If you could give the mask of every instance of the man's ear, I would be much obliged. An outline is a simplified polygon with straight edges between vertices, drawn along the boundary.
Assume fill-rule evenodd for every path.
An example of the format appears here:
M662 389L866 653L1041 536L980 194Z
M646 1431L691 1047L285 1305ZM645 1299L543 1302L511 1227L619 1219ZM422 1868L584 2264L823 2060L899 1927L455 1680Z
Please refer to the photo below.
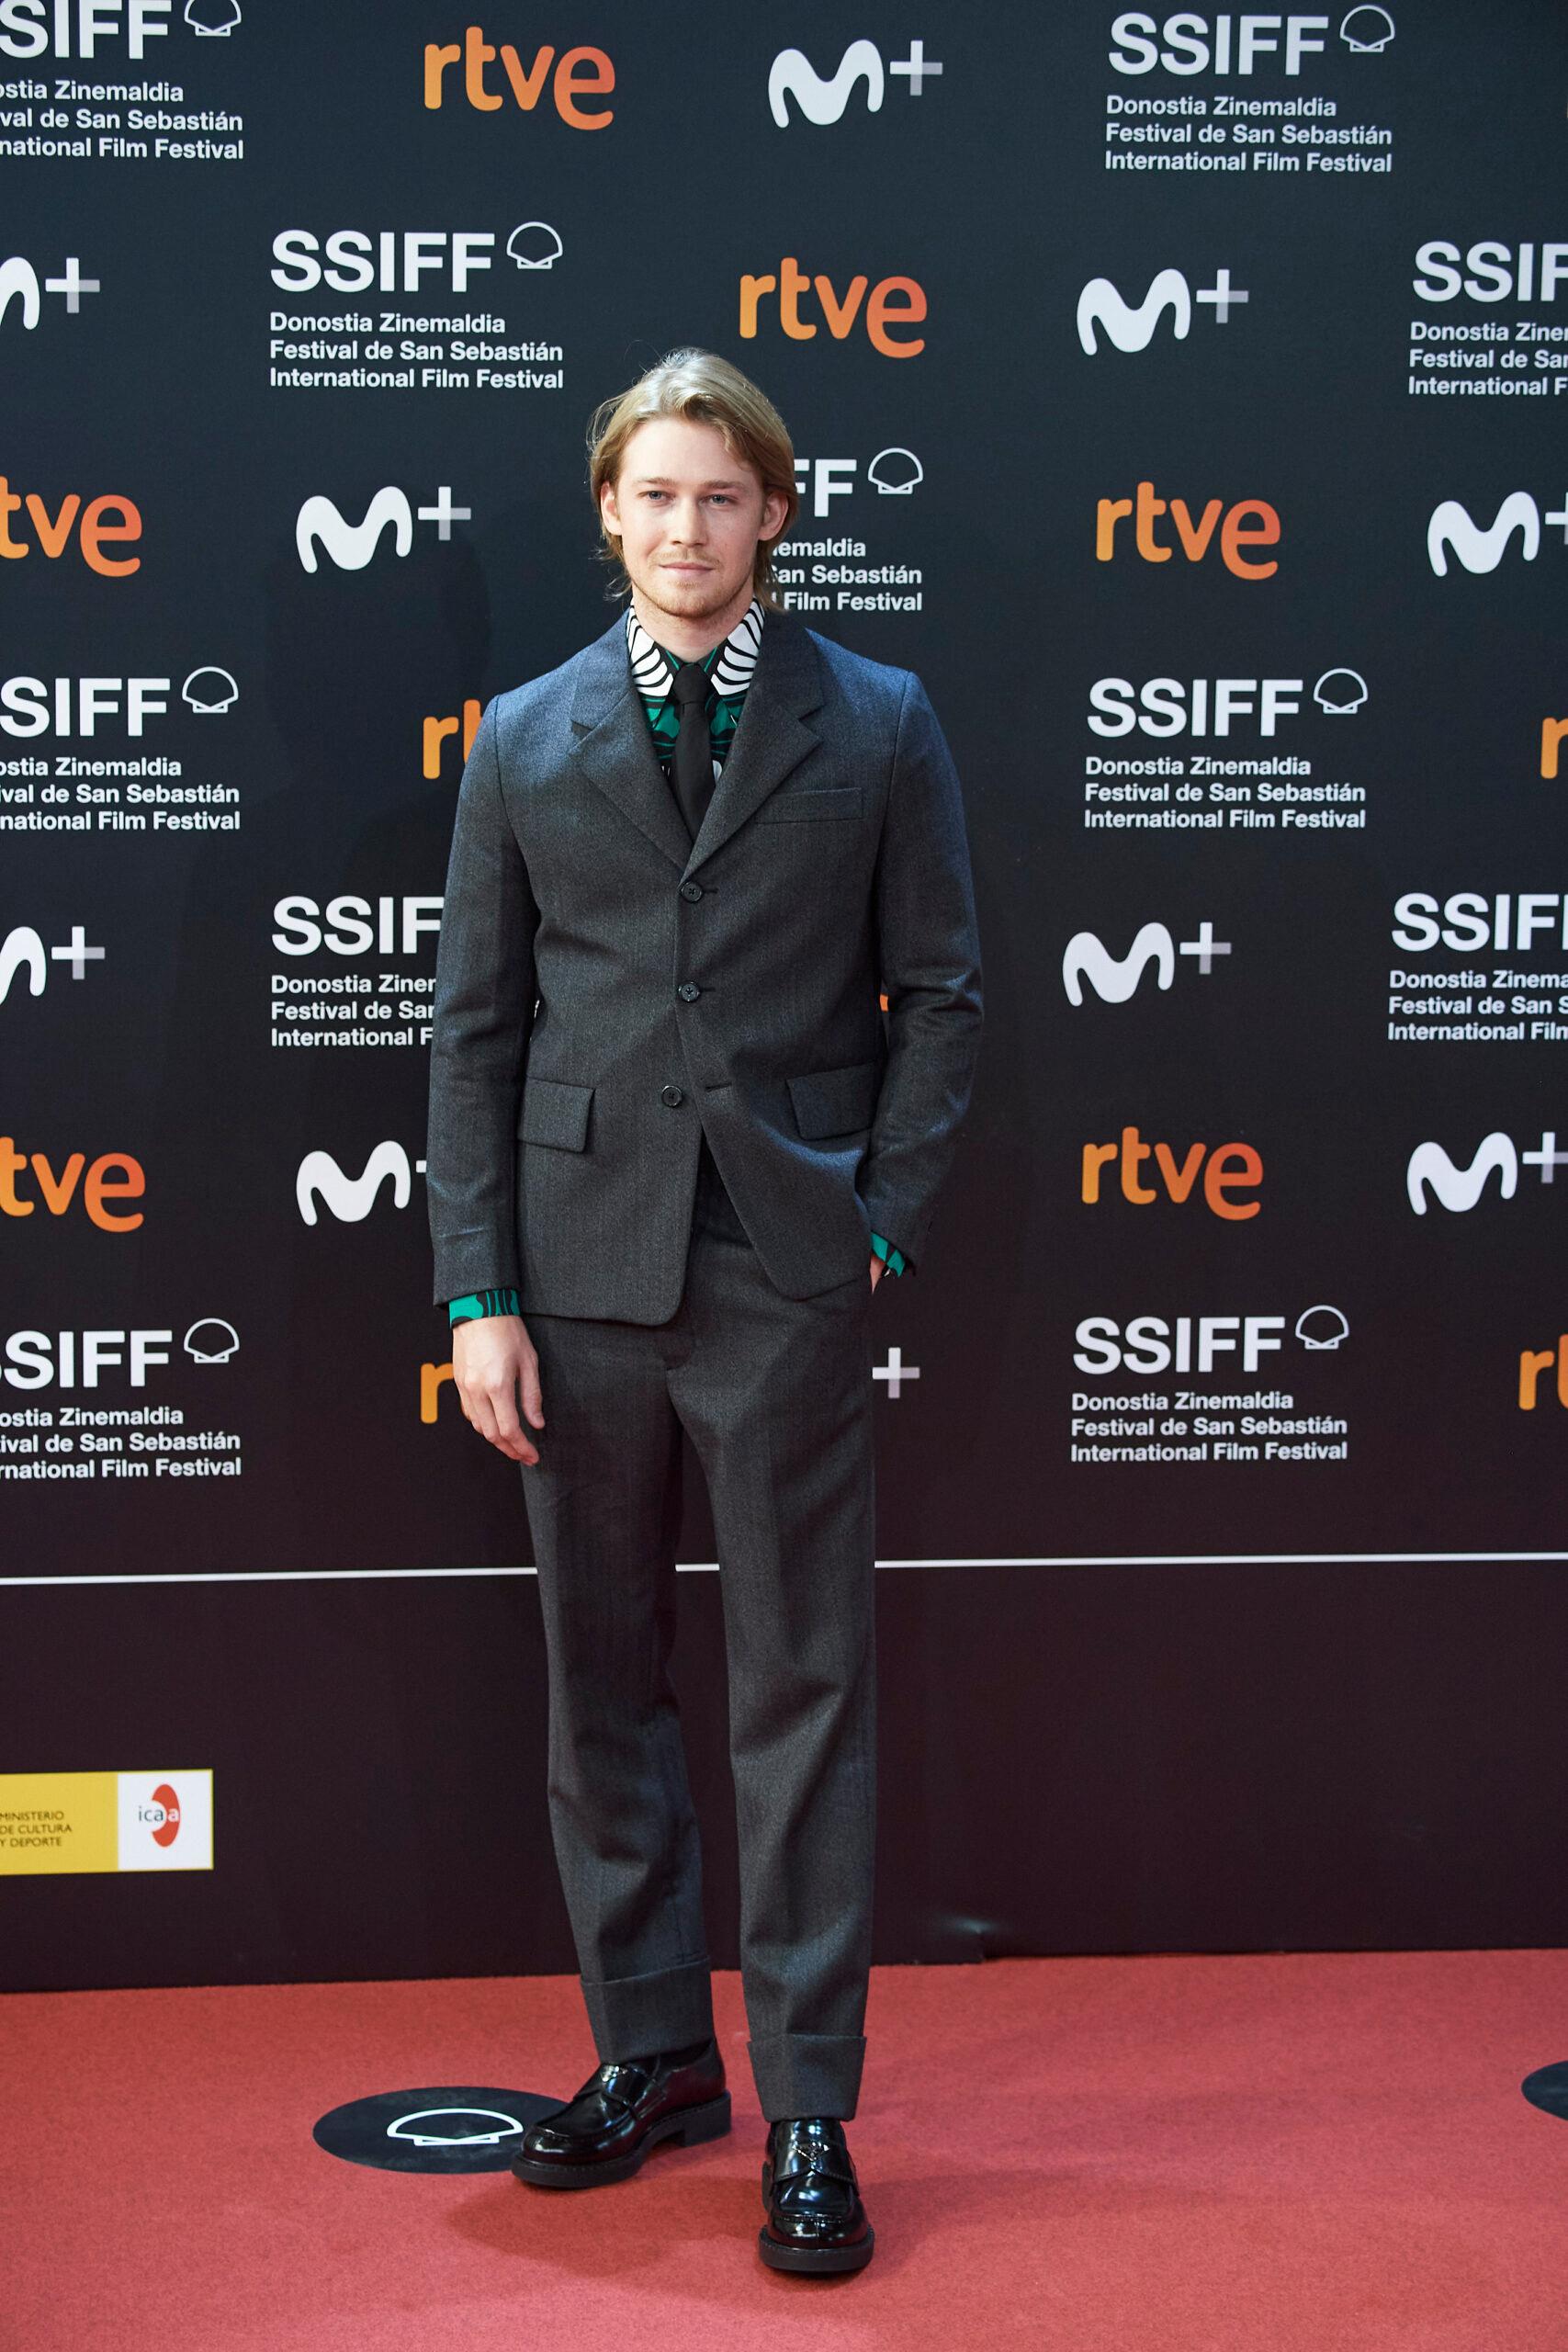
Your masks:
M601 520L618 534L619 526L615 486L612 481L606 481L601 485L600 497Z

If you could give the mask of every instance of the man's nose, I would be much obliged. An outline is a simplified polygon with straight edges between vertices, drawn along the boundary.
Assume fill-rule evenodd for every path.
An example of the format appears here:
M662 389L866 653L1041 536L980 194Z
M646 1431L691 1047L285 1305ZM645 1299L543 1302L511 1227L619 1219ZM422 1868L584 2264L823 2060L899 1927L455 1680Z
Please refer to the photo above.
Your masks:
M700 539L703 535L705 519L699 500L679 500L671 511L671 536L682 541Z

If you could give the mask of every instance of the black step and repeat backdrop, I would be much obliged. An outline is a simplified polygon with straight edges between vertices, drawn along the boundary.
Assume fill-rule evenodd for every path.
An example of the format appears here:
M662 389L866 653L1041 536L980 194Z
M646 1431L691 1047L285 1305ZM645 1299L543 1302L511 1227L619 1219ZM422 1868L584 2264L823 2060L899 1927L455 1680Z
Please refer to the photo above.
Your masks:
M448 12L435 0L5 0L0 6L0 359L6 396L0 506L0 1035L4 1035L0 1834L8 1981L34 1984L569 1967L543 1807L542 1658L519 1477L461 1419L430 1283L422 1168L429 1015L457 781L486 699L568 656L610 618L584 472L590 409L678 342L719 349L771 391L794 432L803 498L784 578L812 626L926 680L964 776L981 915L988 1021L975 1107L926 1260L878 1295L886 1959L1032 1950L1557 1940L1568 1934L1557 1847L1568 1339L1558 1269L1568 1191L1568 262L1561 11L1529 6L1265 14L988 7L653 11L617 1ZM731 1948L717 1579L702 1484L689 1462L682 1672L711 1848L716 1950Z

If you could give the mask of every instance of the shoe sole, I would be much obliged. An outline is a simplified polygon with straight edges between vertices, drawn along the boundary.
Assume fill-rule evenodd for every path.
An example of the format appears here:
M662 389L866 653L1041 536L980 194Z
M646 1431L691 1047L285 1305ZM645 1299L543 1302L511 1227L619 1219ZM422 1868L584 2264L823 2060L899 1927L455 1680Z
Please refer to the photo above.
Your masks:
M874 2232L869 2225L864 2238L852 2245L840 2246L788 2245L770 2238L765 2229L759 2233L759 2252L764 2264L774 2269L815 2273L847 2273L863 2268L871 2260L874 2247Z
M558 2163L518 2154L511 2159L511 2168L518 2178L530 2185L547 2188L581 2188L625 2180L636 2174L652 2147L671 2138L689 2147L724 2135L731 2129L731 2098L727 2090L715 2099L671 2114L650 2126L636 2149L617 2157L585 2163Z

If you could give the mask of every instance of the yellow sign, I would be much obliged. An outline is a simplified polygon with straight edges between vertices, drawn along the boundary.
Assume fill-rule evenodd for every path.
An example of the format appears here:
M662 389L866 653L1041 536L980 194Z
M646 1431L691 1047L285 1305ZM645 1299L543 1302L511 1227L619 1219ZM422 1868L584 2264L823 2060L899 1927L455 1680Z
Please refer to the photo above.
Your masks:
M211 1869L212 1865L212 1775L209 1770L132 1772L73 1772L0 1774L0 1875L67 1874L127 1871Z

